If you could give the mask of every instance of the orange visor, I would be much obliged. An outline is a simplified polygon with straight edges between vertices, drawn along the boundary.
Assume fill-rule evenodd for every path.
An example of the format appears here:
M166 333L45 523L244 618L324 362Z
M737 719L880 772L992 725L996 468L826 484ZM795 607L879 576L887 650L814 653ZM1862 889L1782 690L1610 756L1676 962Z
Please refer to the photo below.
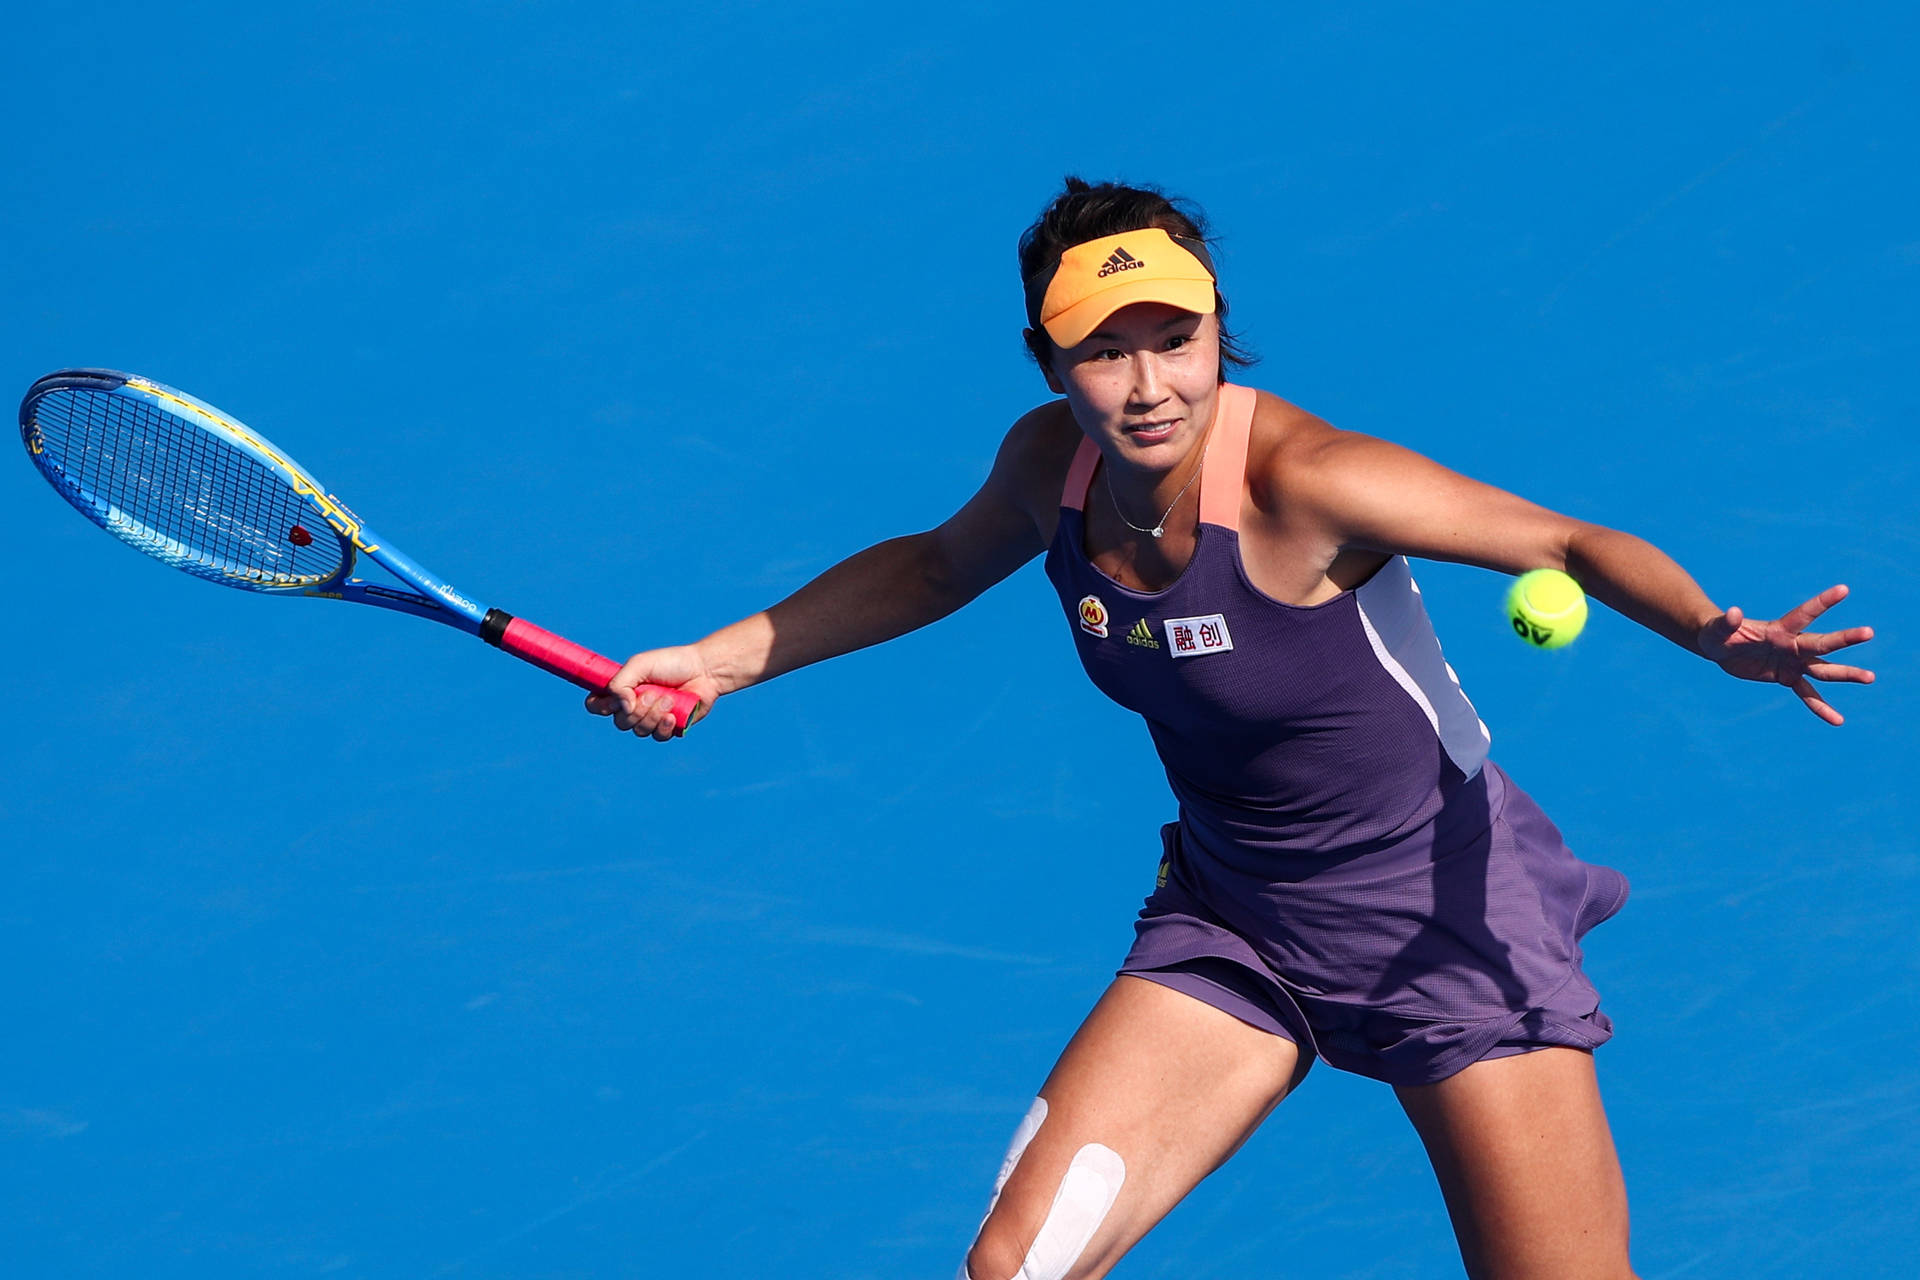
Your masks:
M1043 328L1058 347L1073 347L1086 339L1106 318L1122 307L1141 302L1158 302L1203 315L1215 312L1215 278L1211 258L1202 242L1186 237L1176 237L1159 228L1147 228L1086 242L1066 249L1056 267L1037 275L1026 284L1029 323Z

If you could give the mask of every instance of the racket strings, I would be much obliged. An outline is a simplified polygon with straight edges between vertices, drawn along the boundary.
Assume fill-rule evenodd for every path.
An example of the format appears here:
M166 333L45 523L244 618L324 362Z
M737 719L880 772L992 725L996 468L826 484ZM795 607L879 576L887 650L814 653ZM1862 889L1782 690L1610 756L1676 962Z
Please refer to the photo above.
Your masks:
M263 589L296 589L325 582L344 568L348 554L334 531L282 474L201 424L135 398L83 388L62 388L44 397L32 411L41 446L36 460L65 497L104 528L143 551L195 575L228 585Z

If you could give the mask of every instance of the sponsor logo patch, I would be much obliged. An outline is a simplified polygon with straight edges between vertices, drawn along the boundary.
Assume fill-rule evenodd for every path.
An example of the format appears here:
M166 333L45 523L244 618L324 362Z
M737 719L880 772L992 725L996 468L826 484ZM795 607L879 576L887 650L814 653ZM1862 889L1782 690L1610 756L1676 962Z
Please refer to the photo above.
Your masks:
M1126 637L1128 644L1157 650L1161 648L1161 644L1153 636L1146 619L1143 617L1136 622Z
M1096 595L1089 594L1081 599L1078 605L1079 625L1083 631L1100 638L1105 638L1109 635L1107 625L1109 615L1105 605Z
M1164 625L1171 654L1176 658L1185 658L1220 652L1230 651L1234 646L1223 614L1213 615L1167 620Z

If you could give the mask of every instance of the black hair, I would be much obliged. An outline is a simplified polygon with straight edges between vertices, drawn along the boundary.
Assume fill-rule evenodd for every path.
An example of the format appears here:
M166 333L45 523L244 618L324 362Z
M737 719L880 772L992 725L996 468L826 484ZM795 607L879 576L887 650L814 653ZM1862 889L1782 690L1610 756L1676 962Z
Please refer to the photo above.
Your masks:
M1204 214L1194 202L1170 196L1154 186L1131 186L1108 182L1091 184L1071 174L1064 179L1064 188L1021 235L1017 248L1023 285L1057 265L1064 251L1079 244L1129 231L1158 228L1172 235L1211 243ZM1215 308L1220 327L1221 381L1225 382L1228 367L1245 368L1257 359L1226 326L1229 305L1215 283ZM1036 325L1025 332L1028 353L1043 370L1048 369L1056 347L1043 328Z

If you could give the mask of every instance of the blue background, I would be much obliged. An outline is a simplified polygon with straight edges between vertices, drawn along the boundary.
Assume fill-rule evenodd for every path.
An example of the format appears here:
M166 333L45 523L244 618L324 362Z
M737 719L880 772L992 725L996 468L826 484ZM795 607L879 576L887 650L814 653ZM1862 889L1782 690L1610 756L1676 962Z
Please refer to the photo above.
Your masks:
M1910 6L1274 6L788 5L218 4L35 6L14 14L0 237L0 367L12 387L68 364L129 368L195 392L275 438L400 545L471 594L610 652L688 639L765 604L862 544L937 522L978 484L1004 426L1046 393L1022 354L1013 240L1067 172L1159 182L1206 205L1256 385L1568 512L1641 532L1679 556L1720 602L1772 617L1836 580L1854 587L1835 624L1873 623L1879 687L1835 692L1849 724L1830 730L1782 690L1738 683L1604 611L1570 651L1532 655L1501 630L1492 574L1422 566L1430 611L1505 763L1588 857L1626 870L1636 897L1587 947L1619 1036L1599 1055L1647 1277L1903 1275L1920 1247L1914 852L1917 309L1915 23ZM1 782L0 1254L12 1276L941 1277L959 1263L1014 1123L1126 947L1171 805L1143 730L1084 683L1037 566L936 628L733 698L684 744L619 740L559 684L445 631L383 614L211 589L117 547L62 505L22 459L0 471L8 719ZM1388 1091L1324 1069L1119 1269L1133 1277L1458 1275L1440 1196Z

